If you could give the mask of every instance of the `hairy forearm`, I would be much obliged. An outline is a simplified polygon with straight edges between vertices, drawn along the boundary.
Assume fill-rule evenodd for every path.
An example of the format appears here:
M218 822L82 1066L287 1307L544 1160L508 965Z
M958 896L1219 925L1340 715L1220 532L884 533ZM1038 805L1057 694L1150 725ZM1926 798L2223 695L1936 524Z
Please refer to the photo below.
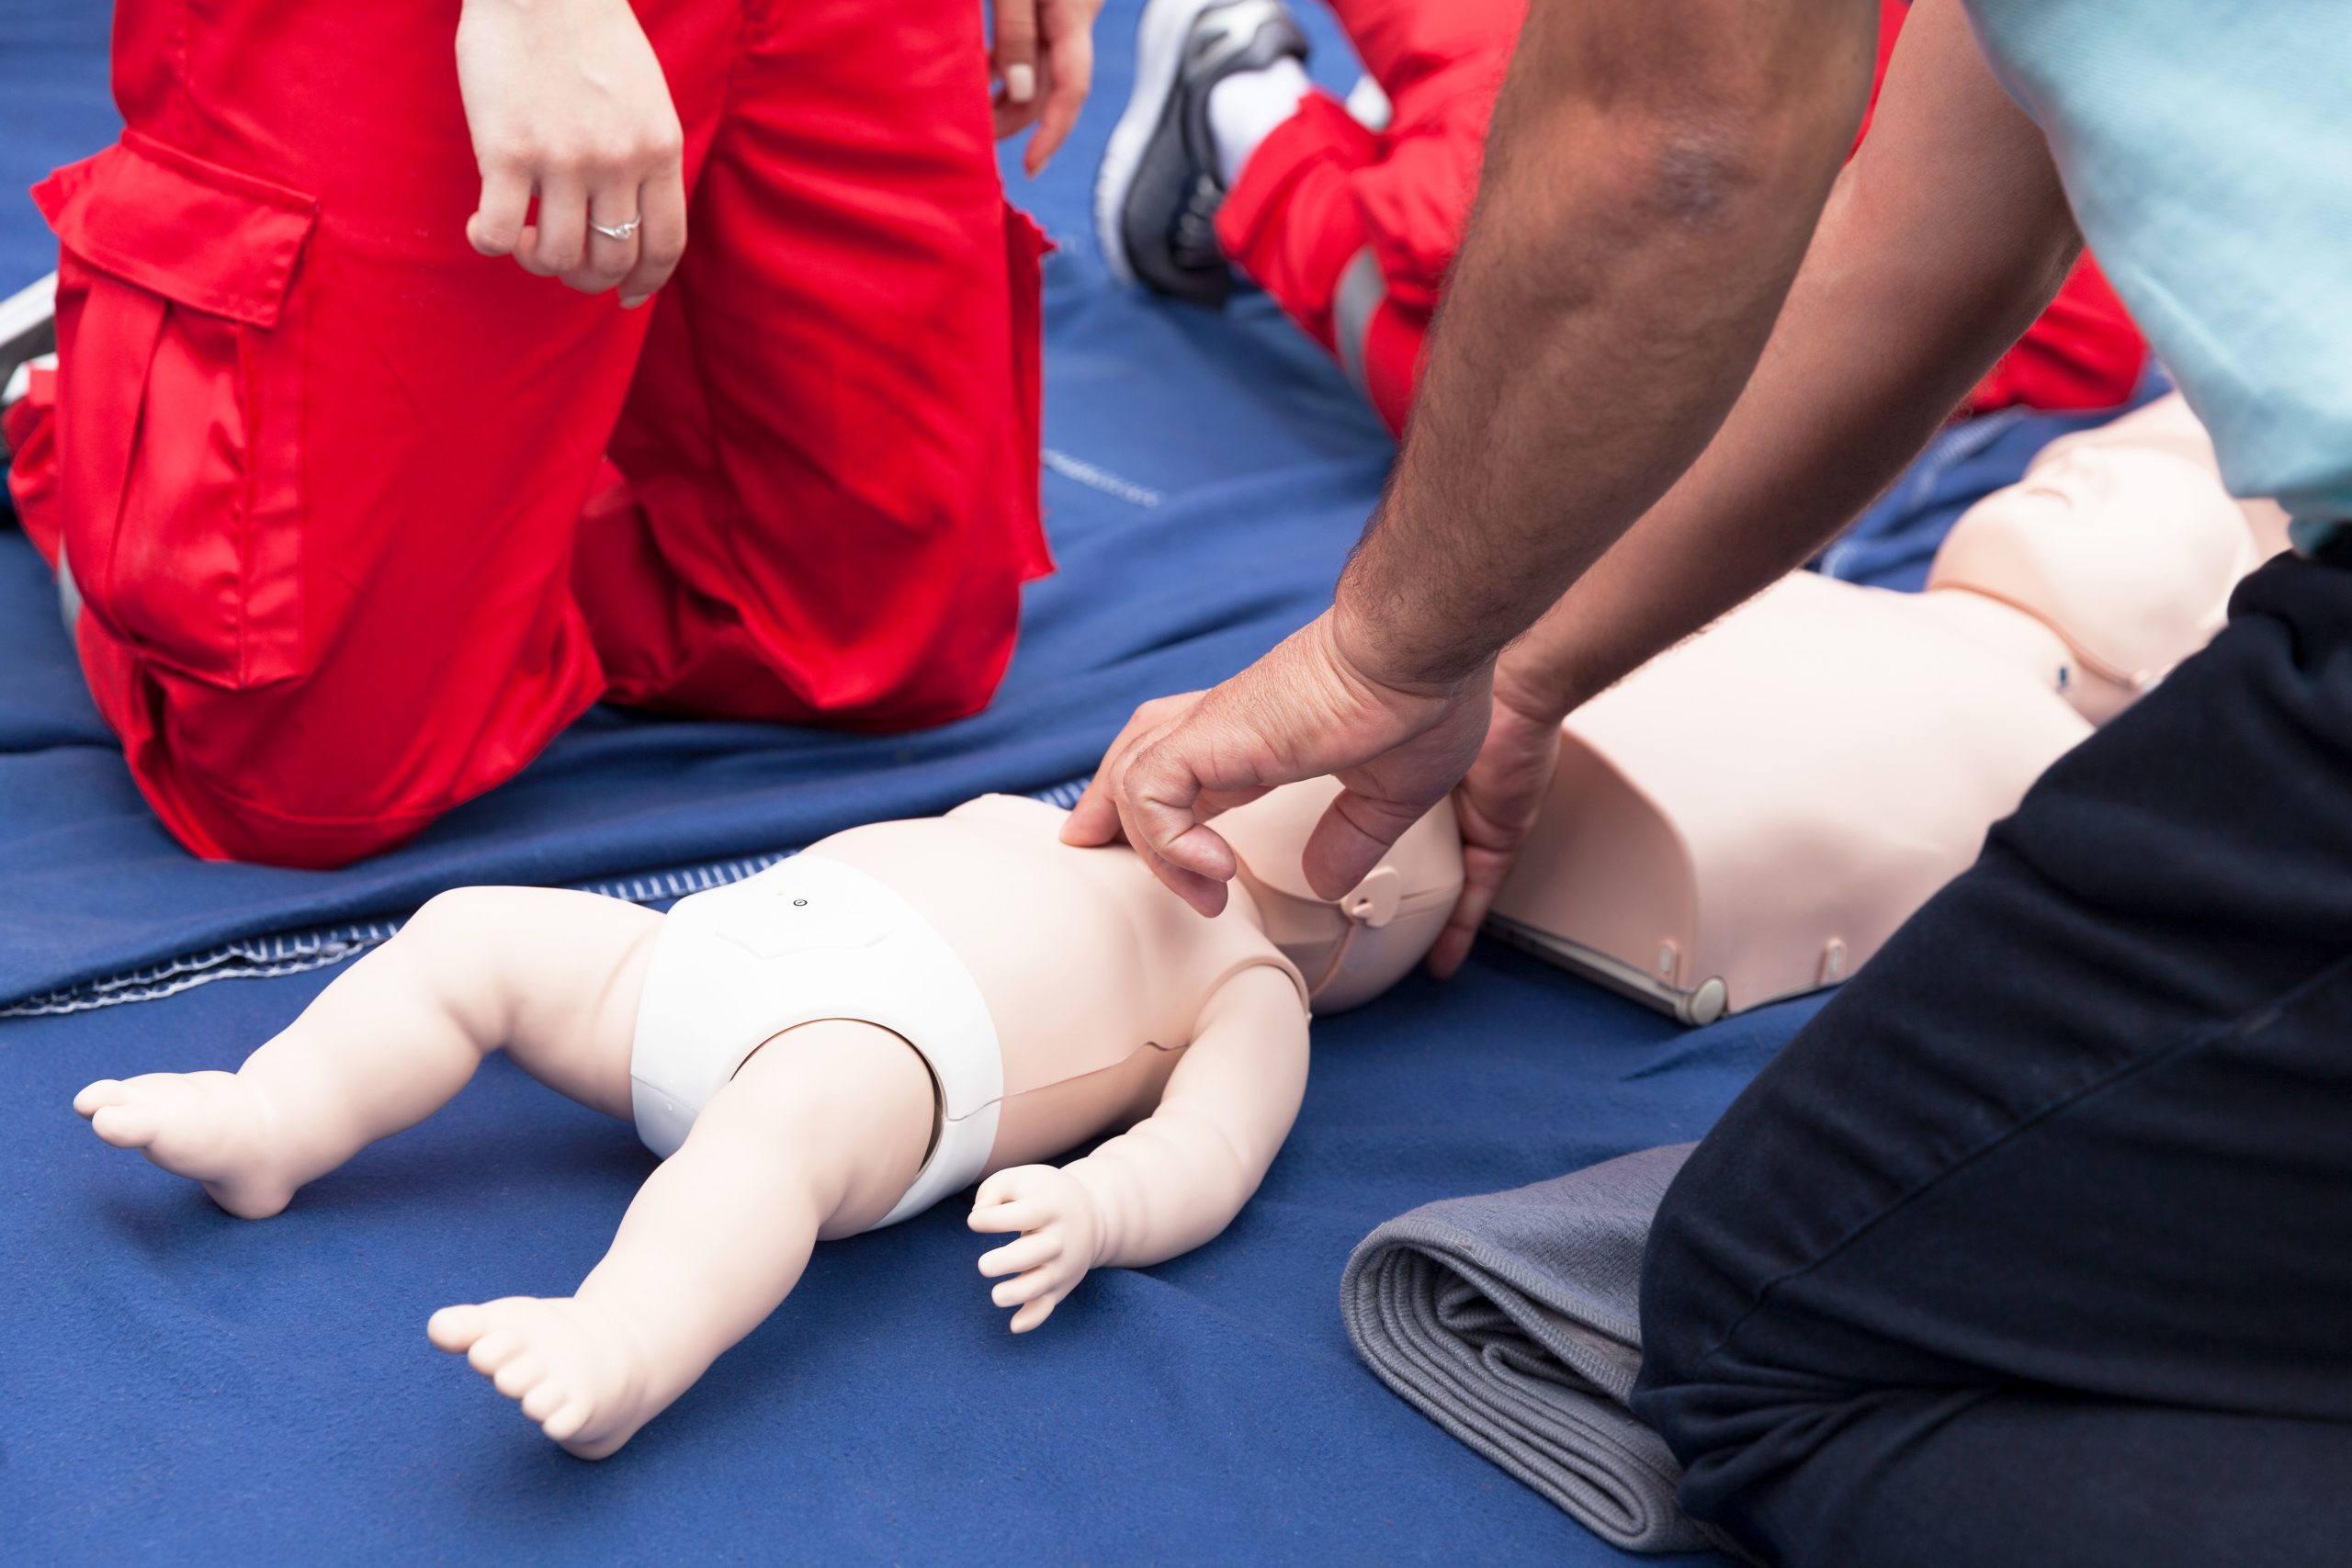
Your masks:
M1809 558L1900 473L2064 277L2063 265L1972 320L1974 331L1958 344L1916 310L1919 298L1933 297L1934 280L1905 279L1903 268L1866 258L1859 267L1835 267L1800 286L1784 317L1785 330L1710 449L1661 502L1566 592L1506 658L1498 687L1534 709L1563 715Z
M1939 10L1911 23L1870 141L1838 184L1761 363L1712 445L1671 491L1508 652L1498 672L1498 694L1525 713L1561 715L1803 562L1886 486L2050 299L2080 245L2039 137L1984 75L1957 16Z
M1337 618L1346 654L1369 671L1400 685L1457 679L1484 665L1646 510L1706 444L1760 353L1868 94L1872 32L1869 5L1702 0L1673 7L1538 0L1495 117L1480 198L1436 328L1410 430L1385 502L1341 581Z

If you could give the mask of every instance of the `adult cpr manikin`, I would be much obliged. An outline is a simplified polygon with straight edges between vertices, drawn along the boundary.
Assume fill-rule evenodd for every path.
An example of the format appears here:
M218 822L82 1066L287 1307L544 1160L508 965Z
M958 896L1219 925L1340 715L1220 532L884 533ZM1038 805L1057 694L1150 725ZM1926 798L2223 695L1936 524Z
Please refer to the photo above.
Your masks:
M1492 927L1508 939L1695 1022L1842 980L1978 851L1986 829L2060 754L2122 709L2217 631L2237 579L2284 544L2283 517L2272 507L2242 508L2222 491L2209 439L2177 396L2046 448L2020 481L1971 508L1939 549L1926 592L1898 594L1798 572L1566 718L1551 800L1492 912Z
M1034 801L989 795L938 818L857 827L741 883L683 899L666 917L619 900L556 889L475 888L442 895L240 1068L93 1083L74 1101L101 1138L201 1182L229 1213L259 1219L282 1210L299 1187L443 1105L500 1046L550 1088L635 1123L664 1162L648 1178L605 1258L570 1298L512 1297L443 1309L427 1326L574 1454L612 1454L773 1311L797 1281L815 1242L888 1224L979 1179L971 1227L1012 1237L979 1260L1016 1333L1037 1326L1091 1267L1153 1265L1218 1235L1256 1189L1295 1118L1306 1076L1308 1016L1376 996L1418 962L1441 931L1461 886L1460 844L1449 807L1430 814L1341 901L1314 898L1297 867L1307 834L1338 786L1324 780L1279 791L1219 820L1246 868L1226 913L1206 920L1165 891L1126 848L1072 849L1057 841L1062 812ZM1111 1131L1119 1134L1062 1168L1038 1163Z

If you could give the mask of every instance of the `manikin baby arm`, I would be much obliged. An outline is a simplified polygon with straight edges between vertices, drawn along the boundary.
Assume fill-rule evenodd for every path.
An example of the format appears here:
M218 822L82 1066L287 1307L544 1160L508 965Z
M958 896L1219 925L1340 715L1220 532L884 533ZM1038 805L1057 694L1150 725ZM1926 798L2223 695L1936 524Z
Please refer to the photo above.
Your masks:
M1226 982L1204 1009L1194 1040L1174 1068L1154 1114L1067 1167L1030 1166L1001 1170L980 1185L969 1223L976 1232L1023 1234L978 1260L982 1275L1007 1278L991 1292L995 1305L1018 1308L1010 1326L1017 1334L1036 1327L1092 1267L1147 1267L1193 1249L1221 1233L1253 1194L1290 1130L1302 1100L1307 1070L1307 1026L1295 987L1284 972L1266 965L1245 970Z

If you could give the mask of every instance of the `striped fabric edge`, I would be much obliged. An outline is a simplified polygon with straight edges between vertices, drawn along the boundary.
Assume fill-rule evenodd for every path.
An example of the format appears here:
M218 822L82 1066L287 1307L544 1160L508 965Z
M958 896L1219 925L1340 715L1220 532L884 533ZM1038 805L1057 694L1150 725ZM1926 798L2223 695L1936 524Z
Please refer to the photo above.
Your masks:
M345 962L390 939L405 922L404 918L352 922L297 933L242 940L114 976L45 992L0 1007L0 1020L60 1015L161 999L220 980L269 978L313 971ZM571 888L649 906L664 904L695 893L744 880L797 853L798 848L567 885ZM1027 795L1065 810L1074 805L1090 780L1084 777Z

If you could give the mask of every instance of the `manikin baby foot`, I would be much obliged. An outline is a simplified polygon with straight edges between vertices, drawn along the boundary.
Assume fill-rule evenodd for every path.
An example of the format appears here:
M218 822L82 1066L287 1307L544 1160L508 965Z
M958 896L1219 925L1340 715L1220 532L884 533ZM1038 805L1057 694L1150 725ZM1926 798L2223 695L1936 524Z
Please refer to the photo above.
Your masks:
M651 1392L646 1355L631 1325L611 1308L577 1298L508 1297L483 1303L448 1306L432 1315L426 1330L433 1343L447 1352L465 1353L471 1367L486 1376L551 1438L577 1457L593 1460L609 1457L671 1401Z
M198 1181L220 1208L240 1218L261 1219L281 1213L306 1176L297 1172L286 1133L275 1107L252 1081L222 1070L185 1074L153 1073L125 1080L100 1080L84 1089L73 1102L103 1141L119 1147L140 1150L157 1167Z

